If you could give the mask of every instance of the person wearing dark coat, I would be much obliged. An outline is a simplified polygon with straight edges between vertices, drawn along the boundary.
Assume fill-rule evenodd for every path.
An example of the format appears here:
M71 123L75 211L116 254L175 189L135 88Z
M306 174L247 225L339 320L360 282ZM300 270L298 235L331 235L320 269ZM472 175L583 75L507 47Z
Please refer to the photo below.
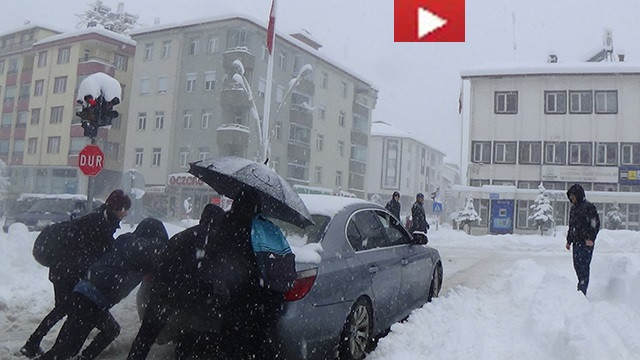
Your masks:
M392 196L391 200L386 204L385 208L391 212L399 221L400 219L401 205L399 201L400 197L400 193L396 191L395 191Z
M585 191L579 184L574 184L567 192L567 196L572 204L570 211L569 223L569 227L566 239L566 249L570 250L573 245L573 262L578 281L577 290L582 292L586 296L587 289L589 284L590 268L596 238L600 228L600 219L596 208L593 204L586 200Z
M56 323L66 316L70 308L68 300L76 284L85 274L89 267L103 255L110 247L114 240L113 235L118 228L121 220L126 216L131 204L130 198L119 188L111 193L104 204L95 211L77 219L72 220L73 230L69 233L60 234L60 253L65 255L60 257L59 261L52 265L49 270L49 280L53 283L55 304L53 309L45 317L21 349L21 353L29 358L33 358L43 353L40 344L44 337Z
M91 265L86 275L74 288L71 298L72 306L56 340L52 348L39 357L40 360L59 360L68 359L78 354L92 329L96 327L101 330L77 359L94 359L120 334L120 326L108 310L127 296L140 282L145 274L150 273L156 265L159 251L168 241L168 235L161 221L153 218L145 218L137 227L134 232L120 235L114 242L112 247L98 261Z
M421 192L416 195L416 202L412 206L411 212L412 216L412 223L411 232L415 238L419 239L418 243L426 243L427 235L427 231L430 227L426 219L425 211L423 205L424 200L424 196Z

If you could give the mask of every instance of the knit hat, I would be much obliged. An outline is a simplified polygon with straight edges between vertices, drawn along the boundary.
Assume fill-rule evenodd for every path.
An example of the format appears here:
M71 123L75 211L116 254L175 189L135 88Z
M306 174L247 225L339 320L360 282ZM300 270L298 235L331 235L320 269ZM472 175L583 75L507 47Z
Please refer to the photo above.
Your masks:
M129 197L125 194L123 190L119 189L115 189L117 190L112 191L105 202L105 206L109 209L113 211L117 211L128 210L131 206L131 201Z

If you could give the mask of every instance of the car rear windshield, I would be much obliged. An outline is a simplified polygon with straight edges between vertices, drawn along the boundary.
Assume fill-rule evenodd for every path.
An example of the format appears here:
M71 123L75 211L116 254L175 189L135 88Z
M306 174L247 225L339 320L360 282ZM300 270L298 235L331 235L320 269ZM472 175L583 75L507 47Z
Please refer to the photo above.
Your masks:
M29 212L36 213L48 213L65 214L69 214L73 211L75 202L71 199L39 199L33 204L29 210Z
M320 241L320 237L324 228L328 222L330 218L324 215L311 215L314 225L307 226L305 229L300 228L296 226L286 222L271 218L270 220L274 222L282 231L290 244L291 245L300 247L310 243L316 243Z

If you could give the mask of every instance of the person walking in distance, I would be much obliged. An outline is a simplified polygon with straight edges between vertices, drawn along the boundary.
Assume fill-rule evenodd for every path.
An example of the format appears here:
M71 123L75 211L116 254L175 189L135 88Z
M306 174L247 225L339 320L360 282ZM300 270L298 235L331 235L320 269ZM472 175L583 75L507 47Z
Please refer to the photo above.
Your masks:
M68 314L71 308L69 299L75 286L82 278L92 264L104 255L111 246L114 240L113 235L120 226L120 221L126 216L131 204L129 197L121 190L117 189L110 194L105 203L95 211L86 215L71 221L71 226L65 227L65 231L57 236L58 240L52 252L56 254L56 262L50 266L49 279L53 283L55 304L53 309L45 317L20 350L23 355L33 358L43 353L40 344L42 340L55 324Z
M396 191L395 191L392 196L391 200L386 204L385 208L391 212L398 220L400 220L401 204L399 203L400 197L400 193Z
M411 232L416 240L417 243L423 244L427 244L427 231L430 227L426 219L425 211L423 205L424 200L424 196L421 192L416 195L416 201L413 205L411 210L412 216L412 223Z
M592 258L596 237L600 228L600 220L596 208L593 204L586 200L584 189L578 184L573 184L566 193L572 205L570 210L569 227L566 240L566 249L569 250L573 247L573 263L578 281L577 290L582 292L586 297L590 274L590 265Z

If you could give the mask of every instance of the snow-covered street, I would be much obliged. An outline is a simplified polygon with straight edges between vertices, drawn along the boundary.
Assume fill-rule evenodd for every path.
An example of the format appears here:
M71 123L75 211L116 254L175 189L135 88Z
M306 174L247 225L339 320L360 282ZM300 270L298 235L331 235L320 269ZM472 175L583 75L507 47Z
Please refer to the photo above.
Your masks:
M564 249L563 229L559 229L556 236L525 235L471 236L442 226L438 231L430 230L430 244L440 251L444 266L444 281L441 296L433 302L414 312L406 322L393 326L390 334L380 340L377 348L367 359L433 359L636 359L640 350L640 339L633 335L640 333L640 291L636 286L640 281L640 232L602 230L598 237L592 268L591 285L586 299L577 291L570 253ZM0 249L3 259L0 263L0 359L11 359L52 305L52 288L47 279L47 270L38 265L31 256L31 246L36 235L14 225L10 234L0 234ZM120 337L101 355L101 359L123 359L139 326L134 293L113 309L114 316L123 325ZM150 359L172 358L172 346L155 346ZM51 346L59 326L42 342L45 348ZM170 235L180 230L179 226L166 224Z

